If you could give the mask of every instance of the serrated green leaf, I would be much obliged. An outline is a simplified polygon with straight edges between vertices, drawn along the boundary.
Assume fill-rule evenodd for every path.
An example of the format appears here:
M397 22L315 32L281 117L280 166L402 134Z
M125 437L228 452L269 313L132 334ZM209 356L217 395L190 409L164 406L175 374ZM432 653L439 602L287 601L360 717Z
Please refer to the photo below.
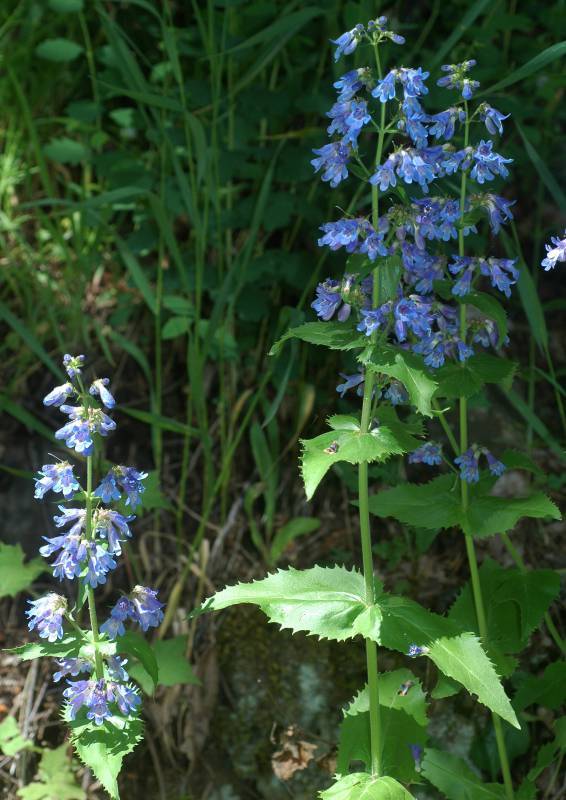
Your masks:
M431 404L432 398L439 385L426 371L421 360L408 351L403 351L389 347L381 347L372 356L369 361L364 361L366 368L376 372L385 374L398 380L402 383L407 391L411 402L421 414L431 417L433 416Z
M301 459L301 468L307 499L311 499L319 483L333 464L343 461L353 464L365 462L369 463L386 460L389 456L402 454L417 447L419 443L414 437L400 426L396 426L394 431L389 427L380 424L370 432L364 433L357 431L343 430L325 433L310 440L300 440L303 447Z
M139 718L110 717L99 726L87 719L85 713L80 713L75 720L71 720L67 708L64 713L64 718L70 728L72 742L78 756L105 788L113 800L119 800L119 794L117 780L125 756L132 751L142 738L143 725Z
M215 611L240 603L252 603L260 608L270 620L294 631L306 631L319 637L340 641L356 636L353 626L356 619L368 607L364 601L365 591L363 576L355 571L350 571L343 567L315 567L302 571L291 568L273 573L262 580L230 586L214 595L205 607Z
M427 780L444 794L448 800L505 800L505 789L502 785L494 783L483 783L477 775L472 772L464 760L454 755L427 747L422 764L422 773Z
M119 653L133 656L140 662L153 682L154 688L157 684L159 679L158 666L154 652L151 646L141 634L134 631L128 631L123 635L118 637L116 644L116 651Z
M320 793L321 800L414 800L413 796L397 781L389 776L378 777L365 773L351 773L351 774L340 777L335 784Z
M80 638L75 634L67 634L61 640L54 642L49 642L44 640L30 643L14 648L10 651L17 655L24 661L32 660L46 656L54 658L78 657L80 650L84 643L84 639Z
M360 334L353 324L328 321L329 322L309 322L290 329L272 346L269 355L273 356L278 354L287 340L294 338L313 344L327 347L338 350L347 350L364 347L367 343L366 337Z
M389 672L379 673L379 701L382 706L402 711L412 717L420 726L426 726L428 722L427 715L427 701L419 679L408 669L402 668ZM367 684L355 697L344 711L345 715L353 716L369 711L369 697Z
M49 61L62 63L75 60L83 51L83 47L75 42L64 38L54 38L52 39L47 39L42 42L36 47L35 52L39 57Z
M427 648L427 655L444 675L459 682L472 694L477 695L479 701L514 726L519 727L513 708L503 689L496 671L474 633L462 632L462 628L452 620L440 616L429 611L410 599L384 594L377 597L376 603L380 606L383 615L380 631L380 645L406 653L412 643Z
M444 398L471 397L479 391L484 384L497 384L507 389L511 387L517 364L504 358L494 356L488 353L478 353L462 364L449 363L439 369L434 373L440 383L435 396Z
M442 475L425 484L412 484L406 483L370 496L369 501L369 512L380 517L392 517L405 524L428 529L449 528L460 524L462 516L458 483L452 475Z
M35 781L18 790L17 795L23 800L85 800L87 794L78 784L72 769L71 761L68 755L68 744L64 743L58 748L43 750L39 767L39 781Z
M499 345L501 346L506 338L508 333L507 316L504 308L500 302L494 297L488 293L474 291L469 293L463 297L455 297L458 302L476 307L497 324L499 337Z
M560 708L566 701L566 661L556 661L547 666L542 676L528 675L517 692L513 701L514 708L518 712L536 703L554 710Z
M522 517L561 519L561 514L558 508L547 496L539 491L525 498L510 498L491 496L490 495L475 499L467 510L462 526L465 532L472 534L477 538L483 538L512 530Z
M529 637L540 623L546 611L559 594L560 588L559 574L551 570L536 570L525 572L515 569L504 569L488 558L481 566L479 574L485 608L489 643L495 646L505 653L518 653L527 645ZM451 608L448 617L462 626L478 632L471 582L468 582Z
M169 686L184 684L199 684L200 682L186 658L186 654L188 635L181 635L170 639L158 640L152 645L158 671L158 685ZM147 694L151 694L152 690L151 678L143 667L138 664L131 668L128 665L128 672L142 687Z
M383 773L406 784L419 778L410 746L415 745L425 746L427 742L426 728L422 727L410 716L398 710L382 706L380 710L380 721L382 736L382 748L381 757ZM347 773L352 762L362 762L367 770L371 768L371 755L369 711L353 716L346 716L341 724L337 760L337 772L341 774Z
M47 567L46 562L42 559L37 558L24 563L24 553L20 545L9 545L0 542L0 597L13 596L30 586L37 576L46 571Z
M13 756L22 750L33 748L33 742L27 739L22 736L16 719L12 716L7 716L0 724L0 751L7 756Z

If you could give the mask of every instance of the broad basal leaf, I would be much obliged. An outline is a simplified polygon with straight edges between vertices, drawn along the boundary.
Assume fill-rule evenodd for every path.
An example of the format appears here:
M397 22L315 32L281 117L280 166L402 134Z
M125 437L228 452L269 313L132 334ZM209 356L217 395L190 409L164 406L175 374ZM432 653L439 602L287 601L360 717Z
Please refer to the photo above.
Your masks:
M0 724L0 751L7 756L13 756L22 750L33 748L33 741L25 738L22 735L15 717L11 716L7 716Z
M510 388L517 368L517 364L506 359L486 353L478 353L463 363L449 363L438 369L435 375L439 383L435 396L445 398L470 397L478 392L484 384L498 384L505 388Z
M458 483L452 475L443 475L425 484L401 484L391 489L385 490L369 497L369 509L371 513L381 517L392 517L405 524L432 529L447 528L460 524L461 518L461 504Z
M489 559L483 563L479 572L485 609L489 644L493 645L505 653L519 653L527 644L530 635L540 623L547 609L560 593L560 576L552 570L536 570L525 572L514 569L505 569ZM449 618L456 621L459 625L474 631L478 630L471 583L468 582L449 611Z
M334 785L319 794L322 800L414 800L413 796L397 781L390 777L378 777L365 773L354 773L340 777Z
M151 646L157 665L158 685L171 686L182 684L198 684L199 681L186 657L188 635L180 635L170 639L158 640ZM133 667L128 666L128 671L132 678L139 683L147 694L151 694L153 690L153 681L141 664L137 664Z
M146 672L150 677L153 683L153 689L157 685L159 676L158 673L158 664L153 650L151 646L141 634L134 631L128 631L123 635L117 638L116 647L118 653L130 655L136 658L141 664Z
M63 716L71 730L71 739L78 756L105 788L113 800L119 800L119 794L117 780L125 756L132 751L142 738L142 721L137 718L112 717L99 726L87 719L84 713L79 714L75 720L71 720L67 708Z
M433 416L431 404L432 397L438 387L438 383L427 372L423 365L422 361L409 351L388 347L380 347L369 360L363 360L366 368L378 373L382 373L398 380L405 386L411 403L421 414L431 417Z
M47 565L43 559L37 558L24 563L24 553L20 545L9 545L0 542L0 597L13 596L30 586L37 576L46 571Z
M333 464L343 461L353 464L377 462L386 460L389 456L401 454L416 448L419 442L399 424L393 429L386 425L378 425L367 433L362 433L358 430L341 430L328 432L309 440L301 440L303 448L301 468L307 499L311 498L321 480Z
M483 783L477 775L469 768L464 760L454 755L427 747L422 765L422 773L427 780L443 793L448 800L505 800L506 794L503 786L495 783Z
M508 333L507 316L504 308L500 302L493 296L486 293L473 291L462 297L454 297L458 302L476 307L497 324L499 336L499 346L501 346L506 338Z
M303 631L333 640L343 640L357 636L356 621L366 611L364 579L360 573L337 566L330 568L316 566L308 570L300 571L294 569L280 570L261 580L250 583L242 583L228 587L213 596L205 607L217 610L241 603L251 603L258 606L268 616L270 620L294 631Z
M316 322L308 322L288 330L272 347L269 354L274 355L278 354L287 340L294 338L313 344L319 345L338 350L347 350L361 348L367 345L366 337L358 332L353 324L349 322L344 323L328 321L329 322L320 321Z

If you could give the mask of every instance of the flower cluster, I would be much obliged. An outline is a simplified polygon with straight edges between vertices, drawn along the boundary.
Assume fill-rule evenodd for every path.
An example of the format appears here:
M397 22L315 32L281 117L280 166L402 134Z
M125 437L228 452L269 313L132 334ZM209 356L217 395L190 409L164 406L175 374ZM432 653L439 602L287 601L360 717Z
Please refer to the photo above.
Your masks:
M83 490L72 464L65 460L43 465L35 483L35 497L41 499L49 491L62 495L62 501L72 503L58 506L59 513L54 516L54 524L62 532L52 537L43 537L46 543L39 551L46 558L55 557L52 563L54 578L77 580L86 590L93 630L90 640L85 632L77 636L78 627L64 597L52 592L30 603L27 612L29 630L36 628L40 637L55 642L64 638L66 621L74 631L76 653L58 660L54 681L90 672L90 678L83 680L68 680L63 695L67 701L69 717L73 720L84 707L88 719L99 725L118 712L126 716L135 713L141 701L136 689L130 685L125 663L108 645L102 650L97 648L98 633L92 589L106 582L108 573L115 568L124 542L133 536L129 524L136 518L112 507L110 503L121 500L133 510L140 504L147 473L122 465L111 467L93 490L92 457L100 440L117 426L103 409L112 410L116 402L109 388L109 378L96 378L87 389L83 377L84 357L67 355L62 360L69 380L48 393L43 401L45 405L57 407L69 420L55 435L69 447L87 458L87 483ZM113 641L125 632L123 622L128 618L137 622L145 632L163 621L163 606L153 589L137 585L129 596L121 598L112 610L109 622L101 627L100 634ZM94 641L94 647L84 648L86 641ZM114 646L119 651L119 639Z
M451 251L451 243L476 233L479 219L486 218L494 235L512 218L512 202L494 192L481 192L482 185L508 175L507 165L512 161L496 152L492 138L469 141L472 120L482 121L489 136L501 135L506 115L484 102L472 112L467 105L480 84L469 76L475 60L443 66L439 86L459 91L462 99L443 111L429 115L422 104L426 98L428 73L420 67L398 67L377 76L369 66L350 71L334 84L339 96L330 113L332 142L315 151L314 167L334 187L348 176L348 162L354 155L365 169L366 181L384 195L404 183L406 202L380 203L381 214L370 222L367 217L344 218L322 224L318 245L335 251L342 248L349 254L365 254L371 263L385 257L400 259L402 268L395 298L389 297L374 305L371 284L350 274L341 281L329 279L318 285L312 306L320 319L345 322L355 316L358 329L377 342L389 341L422 356L425 365L436 370L450 360L465 361L474 355L477 346L488 348L503 346L492 318L468 308L464 327L457 307L448 297L463 299L486 283L508 297L519 276L514 259L491 256L477 257ZM351 52L363 41L374 43L393 38L383 17L370 26L359 25L336 40L338 58ZM386 107L405 142L394 139L392 151L384 153L375 167L363 165L365 155L373 165L372 141ZM472 192L455 197L444 191L443 178L465 173ZM566 257L564 244L553 240L557 247L550 249L544 267ZM458 129L465 132L463 147L453 145ZM348 380L337 388L341 393L361 383ZM438 283L449 284L449 295L436 293ZM433 184L438 187L433 196L428 196ZM472 191L474 182L480 191Z
M542 260L541 264L547 272L552 269L560 262L566 262L566 228L564 234L564 238L561 239L557 236L551 237L551 244L545 244L545 248L547 252L546 257Z

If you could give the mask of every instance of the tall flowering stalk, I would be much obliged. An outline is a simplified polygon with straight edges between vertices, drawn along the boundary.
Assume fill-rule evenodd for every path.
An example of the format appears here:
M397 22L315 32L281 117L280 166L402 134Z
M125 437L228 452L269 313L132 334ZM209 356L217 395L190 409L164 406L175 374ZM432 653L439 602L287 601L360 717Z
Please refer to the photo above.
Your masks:
M408 659L427 658L446 676L462 685L493 713L504 784L493 791L513 796L501 719L518 728L519 722L499 679L510 675L507 651L519 651L532 626L501 641L496 611L494 628L487 627L483 586L475 555L473 537L505 532L522 516L559 516L556 507L541 493L517 500L492 496L491 489L506 467L534 468L526 456L506 452L497 458L485 444L468 442L467 400L488 383L509 384L516 366L500 353L507 341L507 317L497 295L508 297L519 275L513 259L475 253L471 243L482 224L494 235L512 216L512 202L485 186L507 176L510 160L497 153L492 137L502 133L505 116L485 102L469 108L479 84L471 76L475 61L443 66L439 85L460 95L448 109L430 113L423 106L429 74L420 67L385 67L386 45L404 43L382 17L344 33L336 41L336 60L361 48L373 65L350 70L336 81L337 100L328 113L330 141L314 151L313 166L332 190L353 176L367 187L367 205L355 215L324 223L318 245L347 252L346 274L339 280L330 277L318 286L312 306L320 319L291 328L271 350L276 355L290 337L350 353L357 366L336 388L342 398L352 391L362 398L360 413L331 415L326 432L302 443L301 469L308 500L331 467L342 460L358 466L358 499L363 572L338 566L280 570L254 583L232 585L215 594L204 607L218 610L237 603L254 603L280 626L343 642L360 635L366 640L367 682L343 714L335 785L321 795L327 800L357 800L360 796L403 798L412 797L406 787L425 778L444 792L465 774L466 794L483 791L481 782L456 757L427 746L426 719L412 717L406 703L426 702L418 676L405 667L389 673L379 673L377 646L398 651ZM431 528L460 527L464 533L472 579L446 617L433 614L406 597L389 595L374 575L370 514L395 517L408 524ZM406 453L413 464L447 465L451 472L423 485L405 484L370 496L368 464ZM537 597L536 624L557 591L556 575L530 575L489 565L488 575L518 585L517 596ZM424 417L438 419L455 454L446 456L443 442L424 441ZM452 431L448 413L456 400L459 405L460 437ZM364 771L350 773L351 763L363 763ZM464 796L449 790L448 798Z
M122 509L134 510L140 503L147 474L126 466L112 466L95 486L94 464L104 438L117 426L107 413L116 406L107 378L93 380L87 391L83 376L84 356L65 355L62 361L69 380L55 388L44 398L44 405L58 408L69 420L54 434L71 450L84 457L86 462L86 486L82 487L73 465L67 459L44 465L36 479L35 498L40 500L49 492L61 495L60 513L54 516L55 525L62 532L52 537L43 537L46 542L39 552L52 561L53 575L60 581L77 581L77 595L74 603L54 591L31 603L27 612L30 630L36 628L44 644L23 646L17 650L24 659L45 655L54 657L57 668L54 678L56 682L66 678L64 717L71 727L71 737L79 755L94 772L113 797L118 797L117 778L123 756L135 746L141 735L139 690L130 682L125 655L133 654L155 676L155 660L150 648L138 634L126 634L125 623L130 620L144 631L161 623L163 605L152 588L136 586L131 593L120 597L103 624L99 625L94 590L105 583L109 572L115 568L124 543L132 536L130 525L135 516L113 508L112 503L122 502ZM81 608L86 601L91 629L82 629L80 621Z

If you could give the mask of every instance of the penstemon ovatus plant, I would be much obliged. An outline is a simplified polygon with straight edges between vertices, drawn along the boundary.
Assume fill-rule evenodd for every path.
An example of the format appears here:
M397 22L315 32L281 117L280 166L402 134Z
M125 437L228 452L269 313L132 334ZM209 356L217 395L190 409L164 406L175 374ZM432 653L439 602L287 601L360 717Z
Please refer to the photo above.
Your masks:
M78 755L105 787L112 798L119 798L117 780L123 758L142 738L142 725L139 715L141 699L126 670L127 659L120 657L130 655L140 662L153 681L157 682L157 666L153 652L140 633L126 630L125 625L129 620L145 631L159 625L163 618L162 605L155 590L138 585L117 600L105 622L99 626L93 590L106 583L108 573L115 568L124 542L131 537L130 524L136 517L126 512L140 503L147 474L121 465L111 466L95 486L94 467L101 462L101 440L117 427L105 410L114 408L115 400L108 388L108 378L95 379L87 391L83 374L84 356L66 355L62 361L69 380L51 391L43 400L46 406L58 407L69 419L54 435L86 460L86 487L82 487L70 462L63 460L43 466L36 481L35 498L40 500L48 491L62 495L62 504L53 520L62 533L46 540L39 552L47 559L54 555L53 575L60 580L77 581L76 599L71 604L63 595L51 592L31 603L27 612L29 629L37 629L41 642L27 644L15 650L25 660L48 656L56 659L55 682L65 679L63 718L69 726L71 739ZM86 629L80 625L81 610L86 602L90 626ZM122 511L112 508L111 503L122 501Z
M558 576L551 571L504 570L489 561L479 571L473 539L497 534L506 535L521 516L558 518L558 509L540 492L516 499L491 495L494 483L506 468L537 470L526 456L508 450L497 459L485 445L468 441L468 400L486 384L510 385L516 366L500 354L507 341L506 313L493 289L508 298L519 276L514 259L472 254L488 237L480 238L478 227L487 225L494 236L512 216L512 202L484 189L485 184L508 175L508 160L495 151L492 137L502 133L505 116L487 103L472 101L479 85L470 75L475 61L443 66L438 85L459 93L453 106L431 115L423 107L429 73L420 68L398 67L383 71L388 45L404 43L381 16L338 37L335 60L362 46L371 57L372 65L349 71L334 84L339 96L329 113L331 142L315 151L314 168L333 189L352 175L363 183L368 204L359 215L323 224L319 245L349 253L344 279L320 283L313 306L320 320L290 329L272 350L276 354L289 337L354 354L359 368L336 388L342 396L353 387L363 399L360 415L334 415L327 421L331 430L303 443L302 474L308 499L333 464L343 461L358 465L358 500L363 572L339 566L281 570L253 583L230 586L214 595L204 608L221 609L237 603L254 603L282 627L342 642L362 635L366 647L367 683L346 710L340 736L336 783L321 795L328 800L345 800L412 797L406 786L426 778L450 798L484 796L482 781L454 756L426 746L426 700L418 677L405 667L387 674L378 672L378 645L414 658L428 658L441 674L434 697L446 697L463 687L492 712L503 785L489 784L490 796L514 798L503 725L521 727L500 679L511 675L517 662L510 654L520 650L558 592ZM412 600L387 593L374 574L370 513L426 529L461 528L472 578L446 617L434 614ZM368 464L407 453L411 463L448 466L449 472L423 485L403 484L370 496ZM441 442L423 441L425 416L438 421L454 454L446 456ZM512 602L520 606L520 620L507 614ZM350 762L364 762L365 771L350 773ZM457 410L457 434L452 430L450 412ZM521 790L529 798L533 786Z

